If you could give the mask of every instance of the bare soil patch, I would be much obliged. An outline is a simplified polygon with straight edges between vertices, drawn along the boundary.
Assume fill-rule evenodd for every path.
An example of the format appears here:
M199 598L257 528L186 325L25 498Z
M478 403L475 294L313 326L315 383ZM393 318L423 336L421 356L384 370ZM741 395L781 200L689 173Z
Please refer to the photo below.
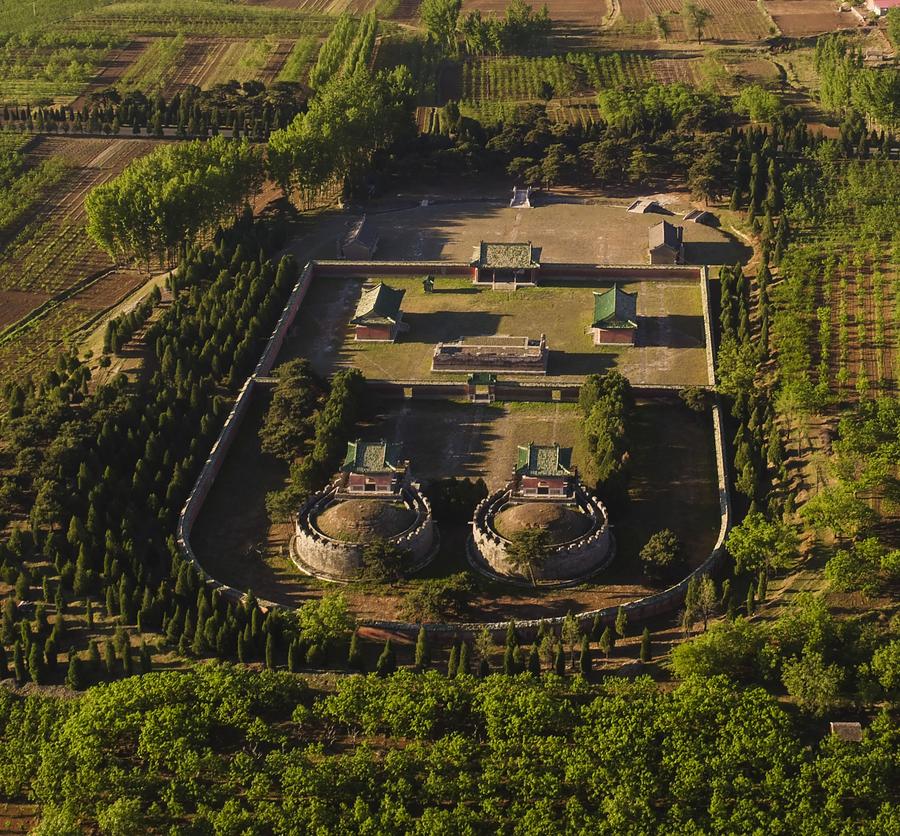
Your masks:
M855 28L860 25L859 19L849 11L839 12L835 0L771 0L767 0L765 5L781 32L788 37L805 37L845 29Z
M17 291L0 291L0 330L20 319L49 298L49 294Z

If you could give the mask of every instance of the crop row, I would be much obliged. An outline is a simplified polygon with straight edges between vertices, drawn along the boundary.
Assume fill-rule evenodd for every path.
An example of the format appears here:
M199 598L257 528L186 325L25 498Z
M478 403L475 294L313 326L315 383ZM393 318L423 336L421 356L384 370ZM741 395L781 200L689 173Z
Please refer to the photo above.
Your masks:
M297 39L293 45L291 51L277 76L277 81L290 82L305 82L307 78L318 47L318 40L312 36L306 36Z
M177 35L173 37L155 40L127 70L120 79L119 87L124 90L139 90L146 93L161 92L177 69L179 58L186 47L184 35Z
M342 14L338 18L328 37L320 49L316 63L310 73L309 82L311 87L316 88L335 76L342 65L353 41L357 27L356 21L347 14Z

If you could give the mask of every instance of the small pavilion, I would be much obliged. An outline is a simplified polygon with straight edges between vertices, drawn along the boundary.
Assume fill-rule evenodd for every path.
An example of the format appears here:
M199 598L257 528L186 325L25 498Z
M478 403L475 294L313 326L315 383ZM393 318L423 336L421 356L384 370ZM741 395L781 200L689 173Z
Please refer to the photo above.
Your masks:
M473 254L471 265L473 269L473 281L484 283L490 282L492 286L499 284L506 286L520 284L536 284L540 265L535 249L530 242L488 242L482 241Z
M363 291L354 316L350 321L355 327L355 339L359 341L372 341L393 342L401 329L402 315L400 307L405 291L392 288L384 284L380 283L369 289Z
M360 493L395 494L399 492L407 472L409 462L402 458L402 444L384 441L363 441L358 439L348 443L345 458L342 467L342 488L346 493L356 494Z
M571 496L576 476L576 471L571 462L572 448L563 448L557 443L550 445L537 445L532 442L527 445L520 445L517 449L517 464L514 473L515 493L520 496L540 496L563 497Z
M638 325L636 312L637 304L637 292L630 293L623 290L616 284L607 290L594 292L594 316L591 330L594 345L611 344L633 344Z

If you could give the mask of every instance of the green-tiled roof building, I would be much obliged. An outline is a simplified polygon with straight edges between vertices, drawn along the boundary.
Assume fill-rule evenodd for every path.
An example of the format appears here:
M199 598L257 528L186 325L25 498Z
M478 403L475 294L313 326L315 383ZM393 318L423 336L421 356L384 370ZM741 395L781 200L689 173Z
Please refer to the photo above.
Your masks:
M537 272L540 266L535 249L530 242L490 242L482 241L474 253L472 263L475 282L512 282L535 283Z
M350 322L356 326L356 340L394 341L402 318L401 304L405 291L401 289L395 289L383 283L379 283L373 287L363 291L354 315Z
M402 444L383 440L375 441L365 441L358 439L348 443L345 458L341 470L345 474L344 489L351 493L364 492L396 492L407 470L408 462L402 458Z
M594 292L594 313L592 329L595 344L610 343L634 343L634 333L638 326L637 319L637 292L630 293L623 290L616 284L607 290Z

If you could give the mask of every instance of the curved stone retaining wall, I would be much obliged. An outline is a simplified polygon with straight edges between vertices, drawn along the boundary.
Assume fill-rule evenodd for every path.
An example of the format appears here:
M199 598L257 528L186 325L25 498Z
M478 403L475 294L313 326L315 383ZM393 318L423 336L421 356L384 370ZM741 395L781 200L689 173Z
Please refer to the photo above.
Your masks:
M208 577L197 559L190 542L190 534L207 495L248 408L257 380L267 376L315 275L316 262L309 262L305 267L265 348L255 371L246 381L180 514L176 534L177 543L184 557L195 565L208 584L230 600L240 601L246 593ZM712 414L720 498L720 529L716 545L708 558L681 582L663 591L623 605L631 624L676 611L682 605L691 577L717 573L723 559L725 538L731 525L731 509L728 476L722 427L723 415L720 400L716 398ZM507 622L493 623L447 624L428 624L425 629L434 634L460 637L473 636L485 628L493 633L502 634L506 629ZM708 289L708 271L704 266L700 272L707 356L711 385L715 385L712 319ZM362 625L415 635L419 628L419 624L382 620L365 620ZM618 607L608 607L578 614L579 623L586 627L598 614L604 623L613 624ZM442 272L433 261L420 263L403 263L409 272ZM515 622L524 635L538 630L541 620ZM281 608L280 604L260 599L260 604L267 608ZM332 270L322 270L323 274L342 275L332 261ZM551 626L560 627L563 619L546 619ZM616 268L603 267L602 272ZM366 265L356 264L361 269Z
M327 580L346 581L358 579L363 566L363 544L337 540L325 534L317 525L316 518L337 499L337 486L333 485L310 496L299 510L295 522L295 534L291 546L291 559L301 571ZM407 507L416 514L415 521L407 530L393 537L387 538L388 542L408 552L410 556L405 570L412 573L429 562L435 551L435 529L430 503L415 485L402 490L402 498ZM361 498L373 502L384 502L384 498Z
M576 491L576 501L582 511L592 518L593 524L589 531L576 539L556 546L549 550L546 562L540 567L535 567L534 575L537 580L566 581L587 576L606 567L613 556L607 509L595 496L589 495L579 487ZM512 489L508 486L483 499L475 509L472 526L472 545L478 557L486 563L492 572L517 579L527 577L522 570L509 560L507 551L510 541L499 534L493 524L493 518L508 502L517 500L512 494Z

